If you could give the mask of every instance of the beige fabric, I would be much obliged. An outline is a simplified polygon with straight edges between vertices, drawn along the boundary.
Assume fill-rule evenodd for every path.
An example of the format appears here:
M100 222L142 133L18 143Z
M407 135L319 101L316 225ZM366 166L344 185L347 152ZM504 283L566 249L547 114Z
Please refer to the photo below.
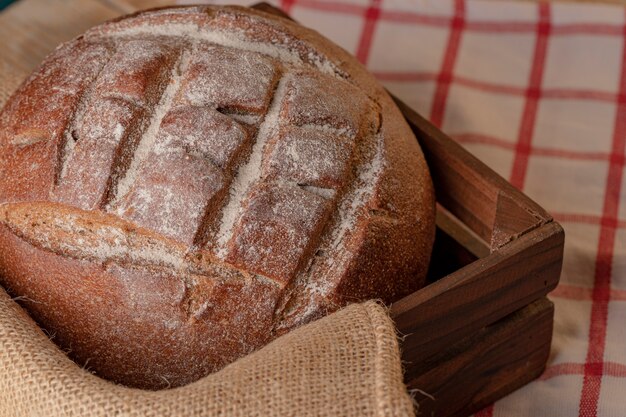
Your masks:
M24 79L26 74L24 74L22 70L18 70L11 65L7 63L0 60L0 109L9 97L12 92L19 86L20 82Z
M284 336L262 349L197 382L181 388L156 392L144 391L117 386L88 373L65 356L44 334L17 303L0 288L0 417L37 416L211 416L215 415L238 416L300 416L313 415L346 416L408 416L413 414L412 403L403 384L398 347L394 327L384 308L374 302L353 305Z
M14 3L0 13L0 35L3 42L0 54L0 61L8 62L14 67L31 72L57 45L79 35L89 28L105 21L116 17L129 11L129 6L122 8L113 6L111 0L21 0ZM125 0L115 0L115 3L123 4Z

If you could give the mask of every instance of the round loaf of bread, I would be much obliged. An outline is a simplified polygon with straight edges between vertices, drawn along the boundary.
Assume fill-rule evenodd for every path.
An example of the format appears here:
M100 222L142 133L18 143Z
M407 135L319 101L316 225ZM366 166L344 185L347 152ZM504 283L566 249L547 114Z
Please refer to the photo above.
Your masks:
M126 385L153 389L189 383L260 347L286 331L334 311L351 302L373 298L391 302L423 286L434 237L434 196L427 167L416 139L391 98L353 57L316 33L283 18L245 8L197 6L146 11L104 24L57 48L11 97L0 116L0 282L77 362L101 376Z

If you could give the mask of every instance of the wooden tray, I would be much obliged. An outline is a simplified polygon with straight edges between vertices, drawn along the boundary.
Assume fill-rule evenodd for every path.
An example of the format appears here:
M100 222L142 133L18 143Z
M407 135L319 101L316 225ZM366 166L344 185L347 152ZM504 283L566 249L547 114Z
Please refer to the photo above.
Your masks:
M393 304L391 314L403 339L401 348L405 369L405 380L410 390L414 390L419 407L419 414L426 416L468 416L541 375L549 355L552 335L554 308L546 296L558 283L563 259L564 231L547 212L405 104L395 99L415 134L425 154L435 186L437 203L437 232L427 286ZM282 11L262 2L253 7L286 17Z
M553 305L545 296L558 285L563 257L564 233L562 228L539 206L402 102L396 100L424 150L435 186L437 201L437 234L429 274L430 284L394 304L390 311L401 334L405 335L402 345L402 355L405 362L405 380L410 389L419 389L416 394L421 414L429 416L464 416L476 411L522 386L541 374L549 357L554 313Z

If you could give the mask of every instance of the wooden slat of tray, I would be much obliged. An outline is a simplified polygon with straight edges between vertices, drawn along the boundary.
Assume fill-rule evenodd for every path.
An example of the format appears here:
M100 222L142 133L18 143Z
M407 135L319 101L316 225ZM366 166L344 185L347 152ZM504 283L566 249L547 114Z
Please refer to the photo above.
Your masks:
M542 372L549 356L553 324L554 305L544 297L516 312L505 319L484 328L467 338L444 349L429 360L420 362L415 368L417 372L413 377L405 378L409 388L417 388L415 398L419 405L419 415L428 416L466 416L488 405L539 376Z
M406 334L402 344L405 378L409 387L436 393L434 402L424 398L419 412L436 416L467 415L520 387L540 374L548 358L553 316L552 306L521 320L519 314L557 286L561 271L564 241L564 231L543 209L403 103L397 102L419 140L428 162L437 194L438 204L444 208L438 219L438 228L447 223L454 225L445 230L453 241L460 243L479 258L394 304L390 312L401 334ZM460 227L454 226L455 222L472 230L475 236ZM535 345L520 342L530 337ZM485 351L499 354L493 357L485 356ZM481 245L489 247L489 255ZM523 358L525 366L518 364Z
M392 305L391 314L401 334L407 335L403 343L403 358L410 361L415 358L426 358L455 342L508 315L545 295L557 286L560 274L563 250L563 231L557 223L550 223L528 233L485 258L478 260L406 297ZM407 366L408 375L416 371Z
M437 228L454 238L456 242L467 250L477 258L483 258L489 255L491 251L490 245L486 242L471 229L441 205L437 203L436 220Z
M495 250L519 236L552 220L551 216L541 207L510 184L494 171L468 152L404 103L396 99L397 103L419 140L428 162L437 195L437 201L475 232Z

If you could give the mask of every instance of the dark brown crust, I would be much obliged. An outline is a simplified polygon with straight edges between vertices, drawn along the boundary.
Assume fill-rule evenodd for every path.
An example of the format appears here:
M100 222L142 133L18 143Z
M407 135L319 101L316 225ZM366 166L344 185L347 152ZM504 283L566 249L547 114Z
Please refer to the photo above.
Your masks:
M26 297L25 307L75 359L104 377L129 385L152 389L189 383L262 346L277 335L355 301L379 297L388 303L419 288L424 280L434 236L434 196L426 164L412 132L386 92L350 55L314 32L281 18L244 8L199 6L148 11L106 23L59 47L15 93L0 114L0 281L13 295ZM219 243L225 212L245 164L254 165L254 158L261 158L251 172L260 176L241 190L242 215L226 231L227 241ZM219 126L230 142L221 142L219 149L202 144L184 117L202 118L197 126ZM218 90L204 75L208 72L218 77ZM213 48L206 41L224 40L229 44ZM327 165L315 163L315 146ZM253 147L266 134L267 147ZM142 149L140 142L149 136L151 142ZM194 36L219 35L196 41ZM198 91L199 79L209 83Z

